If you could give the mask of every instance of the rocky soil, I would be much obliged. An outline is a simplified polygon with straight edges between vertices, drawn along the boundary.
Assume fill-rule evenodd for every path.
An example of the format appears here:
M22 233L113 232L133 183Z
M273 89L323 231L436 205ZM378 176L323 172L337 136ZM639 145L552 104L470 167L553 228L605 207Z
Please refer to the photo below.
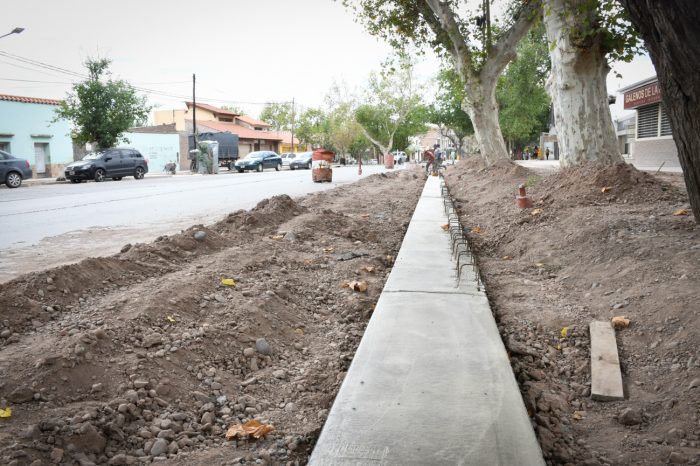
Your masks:
M423 184L419 170L398 173L370 176L358 183L295 200L281 195L261 202L254 210L233 212L224 221L207 227L199 225L174 235L158 237L152 244L126 245L120 254L22 276L0 287L0 408L12 408L12 417L0 418L0 463L5 465L92 464L126 465L152 463L179 465L210 464L305 464L359 341L401 242ZM223 435L229 426L252 419L273 425L275 430L262 439L227 441ZM340 286L348 280L364 280L369 286L364 293ZM236 286L224 286L221 279L234 279Z
M477 161L466 161L449 170L446 178L476 250L489 297L546 460L549 465L633 465L700 464L700 228L690 215L673 215L689 207L681 176L670 175L653 176L623 164L602 171L589 167L544 176L506 161L487 168ZM627 399L617 402L597 402L590 399L590 345L587 327L592 320L608 320L615 316L626 316L632 324L616 332ZM522 211L514 205L519 183L526 183L534 207Z

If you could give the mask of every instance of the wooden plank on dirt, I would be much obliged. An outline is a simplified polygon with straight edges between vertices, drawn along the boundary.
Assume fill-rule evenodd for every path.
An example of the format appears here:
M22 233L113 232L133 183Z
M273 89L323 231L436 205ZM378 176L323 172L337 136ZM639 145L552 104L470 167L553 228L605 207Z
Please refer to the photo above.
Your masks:
M615 334L614 330L609 322L599 321L593 321L590 325L591 351L591 399L599 401L615 401L624 399L624 394Z

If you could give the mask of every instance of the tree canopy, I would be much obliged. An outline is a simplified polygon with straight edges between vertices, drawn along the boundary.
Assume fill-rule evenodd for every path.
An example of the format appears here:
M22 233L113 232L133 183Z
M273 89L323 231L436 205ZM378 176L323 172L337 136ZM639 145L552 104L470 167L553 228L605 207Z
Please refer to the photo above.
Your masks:
M293 121L293 106L291 102L285 102L281 103L269 103L264 106L259 116L259 119L268 123L271 124L274 129L280 131L287 131L291 130Z
M74 138L78 144L96 143L102 148L112 147L121 141L128 141L122 136L129 128L145 121L151 109L146 103L145 97L137 95L136 91L125 81L111 79L109 69L111 62L108 58L101 59L89 59L84 63L90 75L87 80L73 85L72 90L55 111L57 119L65 119L71 122L74 128Z

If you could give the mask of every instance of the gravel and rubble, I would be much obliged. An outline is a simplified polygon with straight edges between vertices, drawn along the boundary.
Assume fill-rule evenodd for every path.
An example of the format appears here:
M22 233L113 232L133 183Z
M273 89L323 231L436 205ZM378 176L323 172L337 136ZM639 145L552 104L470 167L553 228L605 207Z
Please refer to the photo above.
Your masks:
M262 201L253 210L233 212L216 225L196 225L178 234L159 237L153 243L126 245L119 254L25 275L0 286L0 408L11 407L12 417L0 419L0 463L10 465L79 464L128 465L154 463L180 465L205 464L305 464L387 277L425 180L419 170L407 170L386 175L372 175L357 183L296 199L281 195ZM224 440L227 427L252 419L274 426L275 430L261 440ZM341 287L342 282L360 279L369 285L364 293Z

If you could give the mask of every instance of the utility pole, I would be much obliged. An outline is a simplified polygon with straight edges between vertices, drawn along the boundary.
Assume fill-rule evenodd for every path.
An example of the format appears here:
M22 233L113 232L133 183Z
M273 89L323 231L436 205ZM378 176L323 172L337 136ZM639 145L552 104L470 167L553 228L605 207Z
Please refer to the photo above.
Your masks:
M198 143L196 121L196 97L195 92L196 76L193 72L193 87L192 91L193 101L192 109L193 115L193 135L194 139L195 149L198 149Z
M294 136L294 128L295 118L294 114L295 106L295 100L293 97L292 101L291 120L291 136L292 152L295 153Z

